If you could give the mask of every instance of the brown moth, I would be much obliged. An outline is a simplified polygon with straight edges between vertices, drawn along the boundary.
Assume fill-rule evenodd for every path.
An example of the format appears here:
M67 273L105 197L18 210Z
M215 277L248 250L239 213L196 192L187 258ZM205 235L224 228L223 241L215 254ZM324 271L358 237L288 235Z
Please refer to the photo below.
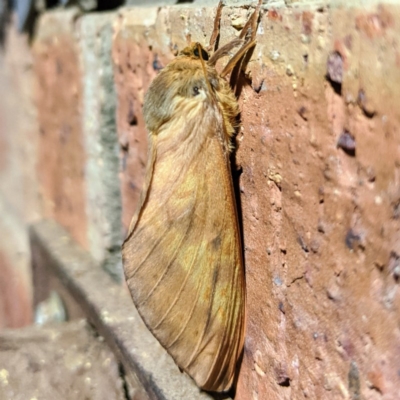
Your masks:
M254 38L261 1L239 37L221 48L210 57L207 51L197 43L183 49L177 57L165 67L153 81L145 97L144 114L149 140L149 154L144 185L137 210L132 220L128 236L123 245L123 256L125 275L134 303L147 326L173 358L179 367L192 377L200 388L210 391L225 391L230 389L234 379L237 362L243 350L245 319L245 282L240 235L230 168L231 139L237 126L238 104L232 90L223 77L229 73L255 43ZM243 45L219 75L214 64L239 45ZM215 43L222 6L220 1L210 47Z

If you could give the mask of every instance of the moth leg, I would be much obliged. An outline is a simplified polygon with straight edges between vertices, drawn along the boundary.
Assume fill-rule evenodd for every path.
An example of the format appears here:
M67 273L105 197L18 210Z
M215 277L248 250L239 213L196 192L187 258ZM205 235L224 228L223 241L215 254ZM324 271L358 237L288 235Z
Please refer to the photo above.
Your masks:
M218 5L217 8L216 15L214 21L214 25L212 35L211 34L209 45L207 49L209 51L213 50L214 51L216 50L217 46L217 40L219 36L220 32L220 21L222 13L222 9L224 5L223 1L221 0L220 0Z

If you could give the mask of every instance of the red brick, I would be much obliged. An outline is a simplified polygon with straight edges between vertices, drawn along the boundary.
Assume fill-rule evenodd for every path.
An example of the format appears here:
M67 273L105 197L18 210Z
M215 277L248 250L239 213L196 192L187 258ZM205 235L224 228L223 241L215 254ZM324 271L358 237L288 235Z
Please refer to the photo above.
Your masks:
M37 130L36 115L33 100L34 75L32 69L32 60L28 36L17 33L14 23L10 22L6 27L6 37L0 52L0 92L4 95L0 96L0 216L0 291L0 329L7 327L20 327L31 323L32 315L32 289L30 269L30 258L27 234L27 221L31 221L38 216L38 208L37 183L34 168L36 160L36 136Z
M0 330L4 328L17 328L22 327L31 323L32 317L32 303L29 294L31 291L29 287L30 282L25 274L15 266L6 254L0 251L0 269L1 273L0 286Z
M85 156L82 127L82 92L81 71L79 61L79 52L76 40L74 36L74 16L70 14L50 13L42 16L39 24L38 35L33 46L34 60L34 68L38 83L38 91L36 96L40 137L39 141L37 169L42 191L44 207L44 216L53 218L69 230L73 237L84 247L88 248L87 235L85 176Z
M125 232L127 232L131 218L136 208L142 186L147 158L147 134L142 113L144 94L157 72L153 67L154 60L164 65L168 60L142 38L137 41L132 40L131 36L125 33L125 30L117 25L113 46L114 73L118 100L117 119L117 128L120 148L121 170L120 177L121 181L122 207L122 219ZM141 26L138 18L132 22L133 26L127 29L134 31L139 37L144 34L146 27ZM153 19L156 14L156 9L149 9L143 13Z

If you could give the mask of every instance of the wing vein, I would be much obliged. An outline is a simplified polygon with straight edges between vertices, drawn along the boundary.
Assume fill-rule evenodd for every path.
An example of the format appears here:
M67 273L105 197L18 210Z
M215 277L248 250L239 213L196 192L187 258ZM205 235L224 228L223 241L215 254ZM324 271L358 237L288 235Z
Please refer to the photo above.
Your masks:
M160 243L163 239L165 235L169 228L169 226L164 230L163 234L160 234L158 239L156 240L151 248L148 252L146 256L141 259L141 261L134 271L133 270L129 278L132 278L138 271L148 259L151 254L154 250Z

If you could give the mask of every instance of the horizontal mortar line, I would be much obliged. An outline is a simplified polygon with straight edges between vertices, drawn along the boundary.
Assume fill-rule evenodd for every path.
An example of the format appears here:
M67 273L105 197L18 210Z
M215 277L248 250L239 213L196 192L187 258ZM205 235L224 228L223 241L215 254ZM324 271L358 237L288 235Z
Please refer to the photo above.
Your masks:
M134 306L129 293L123 286L117 284L92 258L87 251L83 250L63 227L53 220L43 220L30 226L30 238L33 261L37 260L57 276L83 310L88 318L104 338L117 357L132 374L137 377L150 399L165 400L176 399L211 400L211 396L200 390L188 376L180 372L173 360L148 330Z

